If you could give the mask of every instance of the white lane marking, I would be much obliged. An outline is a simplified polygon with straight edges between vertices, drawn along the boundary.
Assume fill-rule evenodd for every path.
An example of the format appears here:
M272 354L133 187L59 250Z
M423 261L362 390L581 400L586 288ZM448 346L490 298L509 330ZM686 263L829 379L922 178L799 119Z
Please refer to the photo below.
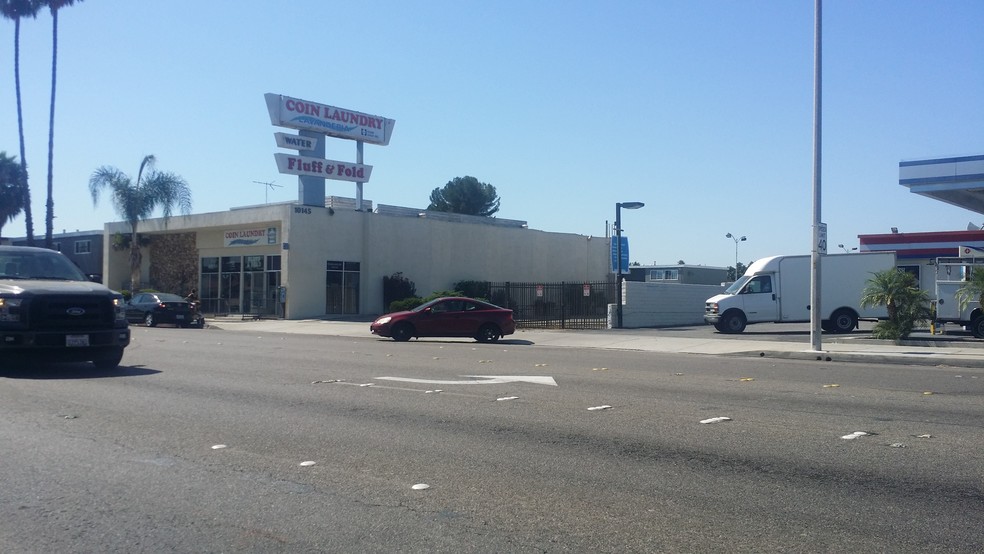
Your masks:
M402 377L377 377L374 379L428 384L453 385L464 384L503 384L517 382L525 382L544 385L557 386L557 384L553 378L549 376L487 376L465 375L461 377L469 377L469 380L436 380Z

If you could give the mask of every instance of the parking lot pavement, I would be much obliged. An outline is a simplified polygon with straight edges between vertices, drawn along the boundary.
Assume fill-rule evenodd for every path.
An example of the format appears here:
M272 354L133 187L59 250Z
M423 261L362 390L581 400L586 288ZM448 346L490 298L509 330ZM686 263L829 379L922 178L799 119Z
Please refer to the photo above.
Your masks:
M821 351L813 351L808 324L760 324L739 335L723 335L706 326L648 329L590 330L557 330L521 329L500 341L504 344L562 347L596 348L689 354L749 356L811 360L984 368L984 342L964 332L953 329L942 335L934 335L924 330L917 331L901 344L873 339L864 327L858 332L846 335L821 335ZM371 335L368 322L339 321L319 319L293 320L243 320L238 317L209 319L209 329L233 331L307 334L388 340ZM467 341L471 339L437 339Z

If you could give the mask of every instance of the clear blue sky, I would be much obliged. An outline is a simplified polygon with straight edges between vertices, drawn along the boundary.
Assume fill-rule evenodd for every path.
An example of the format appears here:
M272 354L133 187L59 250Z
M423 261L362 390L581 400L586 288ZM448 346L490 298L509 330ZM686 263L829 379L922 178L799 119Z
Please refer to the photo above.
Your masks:
M296 177L276 173L274 137L262 94L273 92L396 119L391 145L365 147L365 163L375 166L364 197L376 203L425 208L431 191L457 176L471 175L496 187L502 201L498 217L526 220L532 229L601 236L615 217L615 202L643 201L646 208L622 213L633 262L732 266L736 247L725 233L748 236L739 248L742 264L767 255L810 252L812 215L814 3L810 1L400 1L329 2L88 0L61 11L55 145L55 231L92 230L118 218L105 198L94 208L86 184L95 168L109 164L135 177L142 156L156 154L159 169L180 173L193 188L195 213L298 198ZM984 0L829 0L824 4L823 97L823 214L833 252L838 243L857 247L857 234L953 230L984 222L984 216L915 195L897 183L900 160L984 153ZM22 23L21 70L36 235L43 237L51 41L50 14ZM13 22L0 21L0 150L18 154L13 76ZM327 158L355 161L353 141L329 140ZM327 194L354 197L355 184L328 180ZM4 236L25 235L21 216L3 228ZM271 191L254 180L284 185Z

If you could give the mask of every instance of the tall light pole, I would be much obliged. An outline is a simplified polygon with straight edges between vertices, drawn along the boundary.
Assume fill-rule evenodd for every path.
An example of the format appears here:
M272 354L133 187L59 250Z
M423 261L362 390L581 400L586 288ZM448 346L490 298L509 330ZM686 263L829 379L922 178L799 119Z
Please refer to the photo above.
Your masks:
M645 204L641 202L624 202L620 203L616 203L616 218L615 222L616 244L616 262L617 308L617 328L622 328L623 320L622 295L622 283L623 279L622 274L621 224L620 213L622 208L629 209L638 209L644 207Z
M732 239L735 243L735 281L741 276L738 273L738 262L739 258L738 254L739 242L745 241L747 240L746 236L736 236L729 232L726 234L726 238Z

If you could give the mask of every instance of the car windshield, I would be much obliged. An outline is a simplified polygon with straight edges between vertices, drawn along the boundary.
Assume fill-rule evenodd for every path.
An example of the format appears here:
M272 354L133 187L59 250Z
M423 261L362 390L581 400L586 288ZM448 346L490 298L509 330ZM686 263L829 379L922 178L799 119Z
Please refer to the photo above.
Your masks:
M168 293L160 293L156 295L160 302L184 302L185 299L176 294Z
M732 294L737 294L745 284L749 281L751 277L747 276L743 276L740 278L727 288L725 292Z
M53 251L41 249L24 249L26 250L8 251L0 252L0 279L25 279L50 280L88 281L86 275L80 270L67 258L63 255Z

